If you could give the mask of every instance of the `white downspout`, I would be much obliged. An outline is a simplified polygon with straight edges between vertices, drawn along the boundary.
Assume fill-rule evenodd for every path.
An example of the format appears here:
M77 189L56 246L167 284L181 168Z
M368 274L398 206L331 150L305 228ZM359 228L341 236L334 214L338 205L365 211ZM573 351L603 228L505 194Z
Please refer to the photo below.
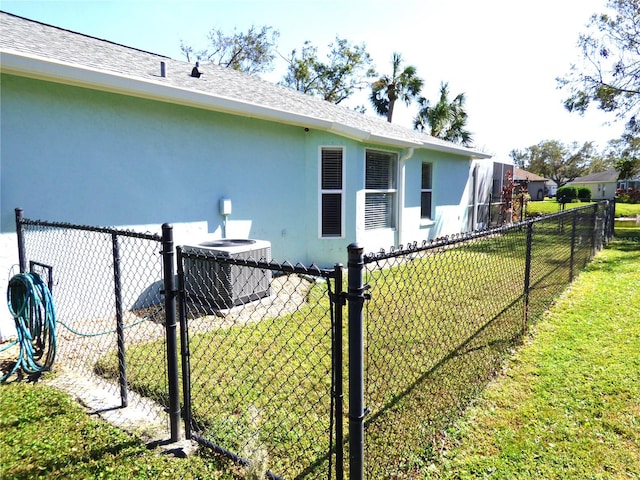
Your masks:
M403 230L403 217L405 201L405 167L406 161L414 155L414 148L410 147L400 156L399 161L398 197L398 220L397 225L398 239L398 244L400 245L404 244L403 237L404 239Z

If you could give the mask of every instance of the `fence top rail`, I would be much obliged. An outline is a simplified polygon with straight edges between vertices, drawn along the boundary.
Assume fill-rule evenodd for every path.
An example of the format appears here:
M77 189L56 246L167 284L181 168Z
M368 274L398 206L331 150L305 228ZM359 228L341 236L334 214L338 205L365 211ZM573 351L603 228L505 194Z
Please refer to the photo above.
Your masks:
M608 205L609 201L605 200L598 203L578 207L551 214L529 218L523 221L478 231L457 234L441 237L431 240L423 240L421 243L417 242L408 243L406 246L402 245L390 247L389 251L382 250L364 255L364 263L371 263L380 260L403 256L409 254L460 244L475 239L489 237L497 234L501 234L532 225L537 223L580 213L590 210L597 212L598 205Z
M136 232L131 230L111 228L112 227L99 227L84 225L79 225L63 222L56 222L37 220L23 218L19 220L21 225L47 227L73 230L86 231L122 236L137 238L161 242L162 238L159 234Z
M252 267L280 272L294 274L317 276L328 278L334 278L336 269L321 268L314 264L307 266L300 263L292 264L289 262L280 263L272 260L266 261L260 259L232 257L219 252L201 249L197 250L185 249L181 246L177 246L177 251L179 257L197 260L209 260L224 264L228 264Z

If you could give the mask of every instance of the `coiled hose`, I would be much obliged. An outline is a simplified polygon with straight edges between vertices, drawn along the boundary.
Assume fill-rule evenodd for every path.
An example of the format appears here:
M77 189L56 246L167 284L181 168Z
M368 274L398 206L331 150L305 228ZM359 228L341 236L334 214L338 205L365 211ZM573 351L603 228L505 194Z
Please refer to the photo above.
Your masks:
M35 375L50 369L54 361L56 353L56 318L53 300L49 289L38 274L32 273L14 275L9 282L7 293L8 307L15 320L17 339L4 349L19 344L19 357L11 370L0 378L0 382L4 382L20 368L26 375Z

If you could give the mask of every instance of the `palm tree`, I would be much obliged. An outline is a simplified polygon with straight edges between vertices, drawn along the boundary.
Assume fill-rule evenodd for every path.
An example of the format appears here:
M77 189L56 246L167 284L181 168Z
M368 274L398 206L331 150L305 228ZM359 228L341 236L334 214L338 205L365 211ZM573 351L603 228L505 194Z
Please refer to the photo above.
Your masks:
M402 56L398 53L393 53L392 64L392 76L384 75L372 84L372 90L370 96L370 100L376 112L382 116L386 116L388 122L392 121L394 107L396 100L400 99L408 105L414 99L418 96L423 85L423 80L417 76L415 66L408 66L402 69Z
M465 99L464 93L459 94L449 103L449 92L448 83L441 83L440 92L440 98L438 102L435 106L431 107L428 100L422 97L418 100L421 107L418 114L414 120L414 128L421 131L429 131L430 135L439 138L461 144L465 146L471 146L472 142L472 134L465 128L468 116L464 109Z

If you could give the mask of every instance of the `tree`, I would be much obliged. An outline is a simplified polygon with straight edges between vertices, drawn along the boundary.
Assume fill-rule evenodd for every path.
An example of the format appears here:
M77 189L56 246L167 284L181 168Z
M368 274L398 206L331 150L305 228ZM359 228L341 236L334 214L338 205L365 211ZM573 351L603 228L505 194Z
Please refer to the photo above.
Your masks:
M513 160L515 166L524 170L527 165L529 159L529 155L528 151L524 150L513 149L509 153L510 158Z
M382 116L386 116L388 122L392 121L395 103L398 99L408 105L418 97L423 85L423 80L417 76L417 72L415 66L408 66L402 68L403 59L399 53L393 53L392 62L392 75L384 75L373 83L371 93L369 98L377 114Z
M189 62L194 56L196 60L213 63L249 74L258 74L271 70L275 54L275 46L280 33L271 27L266 26L258 27L252 26L246 33L234 31L233 35L227 35L218 29L212 29L208 37L211 48L197 51L190 46L186 45L181 41L180 49Z
M280 84L305 93L320 96L325 100L337 104L351 96L356 90L364 88L367 84L366 79L375 75L370 56L367 52L364 44L352 45L347 40L336 37L335 43L329 45L330 51L325 62L319 61L317 48L307 41L299 52L293 50L287 60L289 69Z
M618 180L624 180L633 178L640 173L640 158L620 158L615 164L615 168L619 171Z
M640 0L609 0L607 5L612 12L593 15L588 26L588 33L578 36L584 61L580 66L572 65L569 74L558 80L560 88L569 88L569 96L564 102L566 109L583 114L593 101L603 111L614 113L618 118L627 120L627 132L636 133L640 131L638 114L640 110Z
M414 128L421 131L427 130L432 136L464 145L468 147L472 145L472 136L470 132L465 129L467 118L467 114L464 109L465 99L464 93L459 94L450 102L448 96L449 94L448 83L441 83L440 90L440 97L438 103L431 107L428 100L421 96L418 102L421 107L414 121Z
M580 147L577 143L567 146L557 140L547 141L529 147L523 151L513 150L510 154L512 158L519 158L523 168L531 172L552 180L560 187L570 182L586 172L586 168L595 154L592 142L586 142Z
M640 138L627 133L619 139L609 141L608 146L603 155L606 159L611 168L615 168L619 173L618 180L633 178L640 173Z

